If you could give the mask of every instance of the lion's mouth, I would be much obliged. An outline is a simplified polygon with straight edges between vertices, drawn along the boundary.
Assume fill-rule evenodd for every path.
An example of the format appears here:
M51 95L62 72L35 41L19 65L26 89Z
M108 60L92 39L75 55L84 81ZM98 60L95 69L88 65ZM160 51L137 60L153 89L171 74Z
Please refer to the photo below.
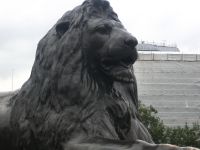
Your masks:
M131 68L135 61L133 57L131 56L129 56L120 60L106 59L105 58L102 62L102 69L104 73L110 76L115 80L123 82L133 82L133 77L132 73Z
M130 56L127 58L125 58L120 61L120 64L127 68L131 67L132 66L134 62L132 58Z
M106 71L110 71L112 68L120 65L126 68L130 68L134 63L134 61L131 57L131 56L128 57L120 60L116 60L108 59L102 61L102 65L105 70Z

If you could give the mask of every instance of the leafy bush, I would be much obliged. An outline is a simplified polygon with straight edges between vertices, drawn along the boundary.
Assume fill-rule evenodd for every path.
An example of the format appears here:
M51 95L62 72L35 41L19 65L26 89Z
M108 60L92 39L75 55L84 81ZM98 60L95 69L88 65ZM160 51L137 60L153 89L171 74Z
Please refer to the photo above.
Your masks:
M189 127L186 122L185 127L176 126L178 127L168 127L163 124L163 122L160 118L155 116L158 112L153 106L146 106L139 101L139 110L138 108L139 114L144 125L145 125L152 136L155 143L167 143L176 145L181 146L191 146L195 147L200 148L200 126L198 122L193 124L193 127Z

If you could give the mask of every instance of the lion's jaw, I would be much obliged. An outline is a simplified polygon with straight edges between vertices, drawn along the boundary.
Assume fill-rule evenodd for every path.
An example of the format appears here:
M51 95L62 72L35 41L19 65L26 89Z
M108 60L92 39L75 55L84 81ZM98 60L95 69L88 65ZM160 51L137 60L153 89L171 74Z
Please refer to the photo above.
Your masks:
M99 63L94 66L97 68L104 74L114 80L122 82L132 82L134 81L133 72L132 66L137 59L137 51L135 47L138 43L136 38L126 31L121 23L113 20L108 20L103 18L97 19L90 19L84 32L85 37L83 38L86 44L82 47L88 47L84 50L89 51L90 56L89 63L95 62Z

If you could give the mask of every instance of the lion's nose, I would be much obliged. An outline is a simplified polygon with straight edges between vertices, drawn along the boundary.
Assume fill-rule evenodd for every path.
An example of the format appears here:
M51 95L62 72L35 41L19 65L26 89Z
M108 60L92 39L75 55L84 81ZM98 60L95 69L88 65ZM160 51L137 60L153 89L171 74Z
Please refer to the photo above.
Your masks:
M134 48L138 43L137 39L134 37L128 37L128 38L124 40L124 43L128 46L132 48Z

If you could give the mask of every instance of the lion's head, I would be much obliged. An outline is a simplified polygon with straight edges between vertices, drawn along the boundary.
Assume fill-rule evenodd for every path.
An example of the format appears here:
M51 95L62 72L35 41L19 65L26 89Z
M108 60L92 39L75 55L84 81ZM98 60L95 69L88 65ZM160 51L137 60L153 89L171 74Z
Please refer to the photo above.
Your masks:
M13 143L18 146L25 147L33 147L37 149L57 149L61 146L60 142L68 141L72 139L86 138L96 136L118 139L144 139L151 142L151 138L149 134L145 134L146 130L138 120L137 109L137 88L132 66L137 58L137 52L135 48L137 41L123 26L119 20L117 15L107 1L103 0L85 0L85 2L71 11L66 12L63 16L39 43L36 54L35 60L30 77L21 89L18 95L14 98L16 102L13 107L11 114L11 125L13 133ZM135 133L134 129L141 129Z
M133 78L132 65L136 61L137 57L137 52L135 48L137 44L137 40L129 33L126 30L123 26L119 21L102 17L94 18L89 19L86 26L84 27L83 32L82 47L85 54L87 58L88 63L93 65L94 69L98 71L100 74L104 74L111 78L110 80L116 80L122 82L133 82Z
M79 13L78 20L76 17L76 20L70 19L61 20L57 23L56 28L57 33L61 39L62 43L58 49L65 50L68 54L69 44L74 45L76 50L73 49L73 54L77 49L82 53L80 54L82 61L83 69L86 68L89 75L91 78L105 79L104 75L110 80L114 80L122 82L133 82L133 78L132 65L136 61L137 57L137 51L135 47L137 44L136 38L131 35L123 26L119 20L116 13L112 9L107 1L97 1L85 1L82 6L81 11L81 17ZM68 37L74 34L72 42ZM66 56L62 59L66 62ZM60 51L59 55L65 53Z

